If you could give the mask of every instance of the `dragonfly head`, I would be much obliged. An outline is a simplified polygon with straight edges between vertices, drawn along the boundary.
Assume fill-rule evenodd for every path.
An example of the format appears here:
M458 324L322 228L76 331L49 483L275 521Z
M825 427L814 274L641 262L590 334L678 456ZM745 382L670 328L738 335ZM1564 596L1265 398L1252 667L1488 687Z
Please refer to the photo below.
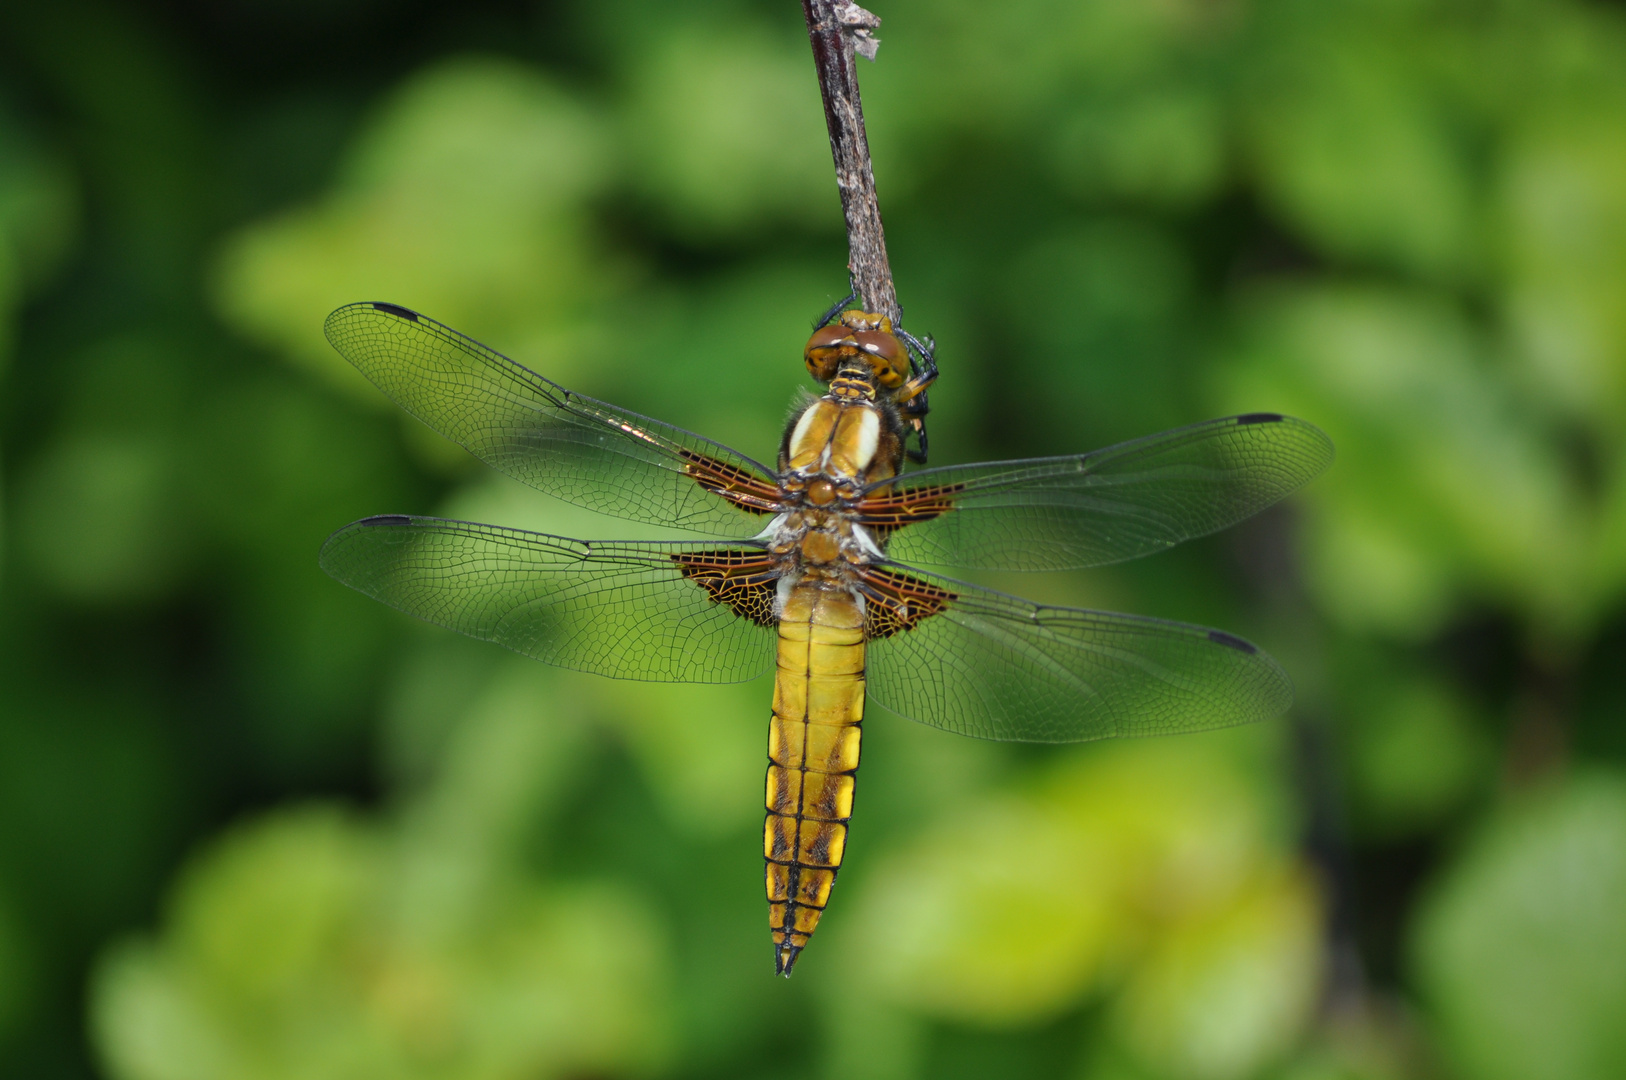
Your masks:
M894 390L907 379L909 374L909 356L904 344L894 332L891 320L883 315L849 310L841 312L837 319L815 331L804 348L804 358L809 372L820 382L829 383L843 367L863 366L881 387Z

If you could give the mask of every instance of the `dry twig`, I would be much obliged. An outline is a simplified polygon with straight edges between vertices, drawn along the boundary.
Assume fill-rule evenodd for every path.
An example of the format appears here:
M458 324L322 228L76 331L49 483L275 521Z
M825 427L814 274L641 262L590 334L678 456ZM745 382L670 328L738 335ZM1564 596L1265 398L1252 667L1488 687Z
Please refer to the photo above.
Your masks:
M856 72L855 53L873 60L880 41L872 35L881 22L875 15L846 0L802 0L824 105L835 170L846 222L849 244L849 267L854 289L864 310L886 314L899 326L901 315L889 265L863 117Z

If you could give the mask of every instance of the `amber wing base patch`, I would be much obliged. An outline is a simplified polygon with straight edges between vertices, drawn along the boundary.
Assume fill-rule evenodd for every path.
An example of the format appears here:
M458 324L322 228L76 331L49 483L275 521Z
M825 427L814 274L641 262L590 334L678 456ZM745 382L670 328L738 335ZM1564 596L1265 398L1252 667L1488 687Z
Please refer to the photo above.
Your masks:
M868 529L878 542L883 542L894 532L909 525L934 519L954 509L954 497L963 490L964 485L954 484L908 489L864 498L857 505L858 522Z
M685 471L698 485L746 511L757 514L778 513L782 508L779 491L753 472L687 449L681 449Z
M713 601L727 606L738 616L765 627L774 627L777 622L774 609L776 586L781 570L766 553L736 549L715 549L676 553L671 556L685 577L705 589Z
M860 576L860 590L866 598L865 628L867 640L879 640L913 628L922 620L939 613L958 598L956 594L908 575L877 568L867 568Z

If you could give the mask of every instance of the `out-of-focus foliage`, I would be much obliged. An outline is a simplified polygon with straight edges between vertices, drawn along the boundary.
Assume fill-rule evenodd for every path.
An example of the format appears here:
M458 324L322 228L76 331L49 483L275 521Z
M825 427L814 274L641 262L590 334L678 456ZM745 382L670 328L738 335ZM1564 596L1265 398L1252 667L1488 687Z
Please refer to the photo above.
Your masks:
M1015 1027L1052 1018L1107 988L1118 995L1107 1026L1138 1058L1170 1075L1219 1078L1252 1075L1293 1043L1315 999L1321 955L1317 890L1292 860L1289 839L1265 797L1269 775L1248 775L1211 739L1155 741L1071 755L1040 772L1026 791L983 795L944 815L875 874L846 942L856 984L885 1003L935 1017Z
M1534 795L1494 817L1419 916L1415 940L1416 960L1423 990L1437 1005L1445 1044L1467 1075L1506 1079L1539 1075L1561 1080L1612 1075L1626 1065L1626 1034L1619 1020L1626 1014L1626 910L1619 901L1626 884L1626 783L1617 775L1582 776L1563 788Z
M621 109L624 150L634 191L676 236L705 248L725 244L766 226L785 222L826 232L830 227L828 153L820 111L808 108L806 50L796 36L771 32L760 19L704 26L691 19L672 26L667 33L649 34L614 60L624 85Z
M758 851L767 687L615 683L554 671L398 618L321 576L314 552L331 529L370 512L433 512L584 537L659 536L562 505L490 475L392 408L325 346L321 318L340 302L379 298L420 308L564 382L771 458L811 317L844 292L844 238L797 6L759 0L171 5L75 0L8 12L0 23L0 655L0 1053L18 1074L164 1080L223 1077L1086 1077L1092 1080L1602 1080L1625 1073L1626 626L1626 10L1594 0L1006 0L880 0L881 58L860 70L894 267L909 327L941 342L931 448L941 462L1078 451L1228 411L1293 411L1332 434L1340 461L1290 508L1142 565L994 583L1035 598L1201 621L1243 632L1279 655L1300 689L1291 719L1245 731L1119 746L1027 750L954 738L873 710L847 866L821 929L790 983L771 980Z
M503 341L567 379L579 373L570 361L580 350L565 347L593 281L583 202L598 187L603 169L603 125L540 72L506 60L459 58L418 74L379 107L359 140L349 150L333 187L318 202L241 230L224 245L219 289L221 307L230 324L356 388L370 402L378 395L312 330L329 311L357 295L389 297L425 310L446 311L445 321L480 336Z
M72 232L76 199L72 184L63 166L49 157L22 131L4 96L0 94L0 377L11 359L16 311L30 291L47 279L60 260ZM4 514L0 510L0 529L4 529Z
M306 808L258 822L224 839L178 885L162 944L130 943L107 958L94 989L96 1028L114 1073L142 1078L416 1076L487 1078L573 1076L588 1072L645 1075L665 1057L669 992L665 944L646 907L622 885L579 882L550 885L513 876L506 849L517 812L535 809L537 779L516 773L527 765L546 775L551 747L534 744L558 735L521 704L537 680L525 677L497 691L510 699L466 718L441 786L408 812L402 827L383 833L331 808Z
M0 359L10 360L17 308L32 290L39 288L60 263L73 232L77 199L72 181L63 164L52 157L22 128L10 103L0 98Z

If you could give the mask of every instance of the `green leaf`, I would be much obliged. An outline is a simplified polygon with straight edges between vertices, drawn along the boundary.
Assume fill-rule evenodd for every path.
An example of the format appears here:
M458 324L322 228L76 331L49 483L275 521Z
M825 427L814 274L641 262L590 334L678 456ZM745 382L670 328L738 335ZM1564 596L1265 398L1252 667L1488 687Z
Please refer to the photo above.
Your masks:
M321 201L253 225L227 240L221 255L217 297L222 315L236 328L382 407L387 404L325 343L320 328L327 313L345 302L383 299L419 309L570 381L588 363L579 340L580 305L597 290L598 266L580 209L606 172L605 149L589 113L540 74L507 60L466 58L447 61L420 73L392 95L357 141L337 185Z
M1601 1080L1626 1073L1626 902L1626 778L1615 772L1580 776L1553 790L1511 806L1488 825L1434 890L1419 915L1412 944L1417 973L1442 1039L1467 1080Z

